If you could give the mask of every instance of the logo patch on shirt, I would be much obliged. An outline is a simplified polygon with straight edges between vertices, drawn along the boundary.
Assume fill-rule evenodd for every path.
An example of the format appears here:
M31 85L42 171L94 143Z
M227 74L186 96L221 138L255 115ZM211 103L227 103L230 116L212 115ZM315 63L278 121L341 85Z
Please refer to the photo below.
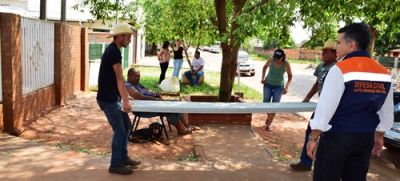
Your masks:
M353 92L356 93L371 93L386 94L385 84L380 82L376 82L360 81L355 81L354 83L354 87Z

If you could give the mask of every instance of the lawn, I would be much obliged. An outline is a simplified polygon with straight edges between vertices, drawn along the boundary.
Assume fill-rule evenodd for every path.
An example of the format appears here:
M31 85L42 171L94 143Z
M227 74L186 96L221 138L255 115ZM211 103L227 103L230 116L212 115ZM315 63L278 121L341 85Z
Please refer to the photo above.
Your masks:
M202 85L193 87L188 85L181 85L181 95L194 95L192 94L201 95L218 95L220 78L220 72L205 71L205 81ZM162 90L158 87L158 82L160 71L159 67L136 66L135 68L141 72L141 78L140 82L146 87L157 92ZM250 101L262 101L262 94L258 92L254 89L243 84L241 84L240 87L241 92L243 92L246 99ZM172 74L173 69L169 68L166 73L167 77ZM235 82L233 90L237 90L237 85ZM180 71L187 71L187 69L183 69Z
M320 62L321 61L317 59L311 60L306 60L292 59L288 59L288 62L292 64L294 63L297 64L311 64L318 65ZM265 61L269 59L270 57L271 56L262 55L253 53L252 55L251 53L251 58L255 61Z

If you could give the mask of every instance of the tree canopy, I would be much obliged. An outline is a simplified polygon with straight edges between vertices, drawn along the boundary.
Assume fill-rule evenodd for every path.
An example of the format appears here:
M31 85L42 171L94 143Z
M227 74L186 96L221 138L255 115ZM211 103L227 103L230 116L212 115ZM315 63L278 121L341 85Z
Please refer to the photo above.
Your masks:
M106 0L83 0L83 5L89 6L92 14L99 19L106 19L114 17L120 18L133 19L136 25L145 28L147 41L159 43L166 40L182 39L192 45L199 45L210 44L216 41L221 42L223 58L222 62L219 97L221 101L229 101L237 66L236 60L238 51L244 41L249 38L256 37L271 43L275 43L277 47L289 46L291 42L289 30L296 20L304 22L304 27L309 29L313 33L311 38L305 45L309 47L322 46L327 39L335 39L337 30L341 22L348 23L355 21L362 21L370 25L376 36L376 49L379 54L385 53L389 49L398 46L400 41L400 7L400 0L385 1L377 0L366 1L362 0L334 0L330 1L320 0L238 0L188 0L184 1L178 0L138 0L126 5L117 0L110 2ZM142 14L132 13L142 9Z
M355 0L351 1L343 0L326 1L322 0L303 0L299 2L299 12L300 18L305 24L305 26L317 31L325 32L330 37L335 36L336 31L332 31L332 28L336 27L335 30L337 30L339 23L342 22L348 24L354 21L361 21L369 25L375 36L374 41L376 37L376 45L374 50L379 54L383 54L394 47L399 46L400 24L400 9L395 7L400 7L400 0L385 1L377 0L371 0L367 1L361 0Z

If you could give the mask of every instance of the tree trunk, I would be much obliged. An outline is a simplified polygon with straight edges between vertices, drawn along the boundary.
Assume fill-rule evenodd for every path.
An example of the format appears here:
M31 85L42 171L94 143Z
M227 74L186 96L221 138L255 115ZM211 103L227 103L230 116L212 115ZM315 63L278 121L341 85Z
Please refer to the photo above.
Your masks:
M372 57L372 55L373 51L374 53L375 43L378 35L378 31L372 26L370 26L371 36L371 41L368 47L368 51Z
M153 42L152 44L151 51L152 56L153 55L157 55L157 47L156 43Z
M219 91L218 100L222 102L228 102L232 100L230 99L234 81L237 69L237 61L238 51L241 43L237 42L237 37L232 33L239 28L239 24L235 20L230 27L230 32L227 31L228 26L226 6L226 0L214 0L216 13L217 17L217 25L220 37L229 36L229 40L224 42L224 41L221 42L222 56L223 56L222 61L220 81L220 86ZM238 0L233 2L234 6L234 10L233 17L235 19L241 14L243 7L247 0Z
M219 101L224 102L230 102L231 100L231 94L233 87L234 82L237 69L237 58L239 46L236 46L232 47L231 45L223 44L222 45L222 52L223 56L221 70L220 83L219 96L218 94Z

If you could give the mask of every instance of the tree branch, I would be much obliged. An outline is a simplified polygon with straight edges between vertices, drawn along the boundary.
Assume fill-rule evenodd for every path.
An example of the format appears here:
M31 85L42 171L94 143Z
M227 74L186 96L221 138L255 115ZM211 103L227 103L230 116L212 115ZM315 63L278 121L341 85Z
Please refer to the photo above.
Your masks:
M251 6L243 11L245 13L251 13L253 12L258 8L269 2L269 0L261 0L261 1L257 3L252 6Z
M217 24L220 36L221 35L223 35L227 30L226 31L227 24L227 20L226 5L226 1L224 0L214 0L216 13Z

